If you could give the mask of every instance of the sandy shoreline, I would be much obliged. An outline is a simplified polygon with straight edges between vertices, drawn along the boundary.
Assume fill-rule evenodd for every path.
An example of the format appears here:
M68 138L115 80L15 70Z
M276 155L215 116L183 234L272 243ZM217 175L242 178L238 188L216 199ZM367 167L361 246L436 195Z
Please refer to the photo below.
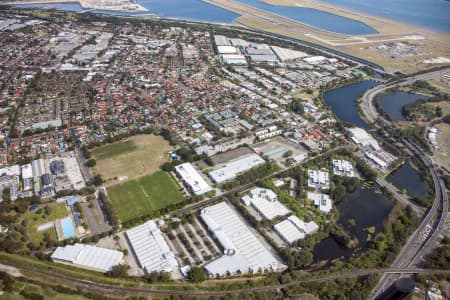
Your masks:
M6 5L16 5L39 4L65 4L76 3L80 5L84 9L107 10L111 11L134 12L143 12L148 11L146 8L138 4L133 3L129 2L123 2L120 0L108 0L108 4L103 4L101 0L100 1L90 0L32 0L30 1L26 0L21 1L10 1L1 4ZM108 5L112 2L115 2L115 5Z

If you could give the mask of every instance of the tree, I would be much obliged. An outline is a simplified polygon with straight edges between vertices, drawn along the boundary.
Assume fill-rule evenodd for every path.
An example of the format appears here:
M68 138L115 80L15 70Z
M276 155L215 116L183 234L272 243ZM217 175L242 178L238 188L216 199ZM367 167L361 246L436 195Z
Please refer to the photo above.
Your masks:
M437 117L442 117L443 114L442 109L439 105L438 107L437 105L436 110L435 112Z
M123 277L127 276L127 271L128 271L130 267L128 265L121 264L113 266L111 270L107 272L107 275L111 277Z
M99 186L102 184L103 184L103 180L101 176L102 175L97 175L95 176L94 177L94 185Z
M210 157L206 157L204 160L207 165L210 166L214 166L214 162Z
M45 206L45 211L46 215L51 215L51 214L53 210L51 209L53 208L48 205Z
M87 166L90 167L94 167L96 164L96 160L94 159L89 159L86 163Z
M192 282L197 283L206 280L206 275L202 268L196 267L191 267L191 268L188 275L188 279Z
M304 110L304 106L302 102L300 100L296 99L290 103L290 109L294 112L301 115L304 115L305 111Z
M346 188L342 185L337 185L333 192L333 198L336 202L340 202L343 198L344 197L346 192Z
M291 150L286 151L283 155L284 159L285 158L289 157L293 155L293 151Z

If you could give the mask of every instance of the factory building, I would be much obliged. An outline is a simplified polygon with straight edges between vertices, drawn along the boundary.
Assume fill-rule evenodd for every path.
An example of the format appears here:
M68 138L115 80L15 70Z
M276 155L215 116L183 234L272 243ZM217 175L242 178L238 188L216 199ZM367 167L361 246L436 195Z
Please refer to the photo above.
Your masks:
M363 129L361 128L355 127L348 129L350 136L350 137L355 143L364 147L370 147L374 150L379 150L381 149L377 141L369 134Z
M216 170L210 172L209 175L216 183L221 183L228 180L232 179L241 174L255 167L265 163L265 160L256 154L251 154L253 155L246 156L232 161L228 163L222 167Z
M193 193L196 195L200 195L206 193L212 189L199 173L194 167L191 163L184 163L175 167L175 171L178 176L180 176L184 183L189 189Z
M201 218L208 228L208 229L219 242L223 249L223 256L209 263L204 266L210 276L223 276L228 274L232 275L238 273L251 273L261 271L277 271L282 267L274 256L250 230L240 218L236 212L225 202L221 203L201 209Z
M143 224L135 227L125 232L130 245L141 267L146 273L159 272L170 272L178 268L178 263L173 252L172 252L153 219Z
M78 243L73 245L67 245L63 247L58 247L51 256L51 259L55 262L64 263L78 267L103 272L111 271L112 267L121 263L123 256L123 252Z

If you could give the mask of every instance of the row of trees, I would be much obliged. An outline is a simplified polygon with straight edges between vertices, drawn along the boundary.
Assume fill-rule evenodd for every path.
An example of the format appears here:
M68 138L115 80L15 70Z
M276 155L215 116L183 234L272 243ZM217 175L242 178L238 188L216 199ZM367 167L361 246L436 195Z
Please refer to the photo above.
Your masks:
M101 206L109 222L112 226L116 226L120 223L117 217L112 204L105 193L103 191L99 191L98 194L98 199Z
M230 190L236 187L248 184L265 177L279 170L279 167L275 163L271 162L266 162L265 164L253 168L243 174L240 175L233 180L227 182L222 186L226 190Z

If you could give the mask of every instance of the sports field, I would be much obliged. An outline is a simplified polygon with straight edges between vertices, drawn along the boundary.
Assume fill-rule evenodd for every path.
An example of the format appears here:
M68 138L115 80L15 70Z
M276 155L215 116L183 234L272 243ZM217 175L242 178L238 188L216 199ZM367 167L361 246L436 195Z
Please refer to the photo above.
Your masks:
M159 171L149 175L144 176L114 186L108 189L108 194L112 202L114 208L121 222L124 222L139 216L145 215L151 212L165 207L173 203L181 202L184 198L180 191L178 186L169 173L163 171Z
M130 180L145 175L150 174L158 170L161 165L168 160L168 153L171 149L170 145L161 136L149 135L138 135L112 144L106 145L93 149L92 154L97 163L94 169L94 174L100 174L105 181L106 186L111 186L122 181Z

